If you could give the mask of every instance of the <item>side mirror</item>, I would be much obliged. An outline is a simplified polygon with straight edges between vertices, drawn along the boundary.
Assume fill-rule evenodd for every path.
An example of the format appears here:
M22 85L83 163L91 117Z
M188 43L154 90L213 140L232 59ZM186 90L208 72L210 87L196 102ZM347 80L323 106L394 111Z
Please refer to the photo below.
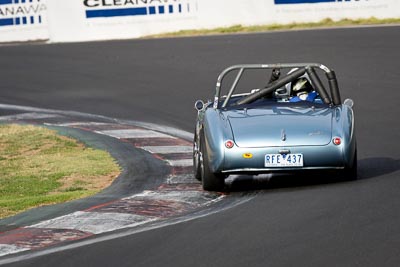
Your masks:
M205 105L203 101L201 100L197 100L195 103L194 108L198 111L199 111L203 110Z
M345 105L349 106L351 109L354 105L354 101L351 99L345 99L343 103Z

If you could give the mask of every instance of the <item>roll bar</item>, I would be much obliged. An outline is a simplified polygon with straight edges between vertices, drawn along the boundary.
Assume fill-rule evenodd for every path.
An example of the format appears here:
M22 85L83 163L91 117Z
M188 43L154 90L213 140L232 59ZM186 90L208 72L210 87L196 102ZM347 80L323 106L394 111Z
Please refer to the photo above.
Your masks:
M307 73L316 90L326 104L340 105L341 101L340 94L336 77L335 72L322 64L316 63L287 63L283 64L247 64L231 66L222 71L217 80L216 86L216 90L213 107L216 110L221 97L221 84L226 75L232 71L238 70L238 73L230 89L226 98L221 107L225 108L233 94L237 85L242 77L244 70L249 69L270 69L293 68L297 68L299 69L287 75L286 76L271 83L265 88L257 92L251 94L241 99L237 104L248 104L253 102L257 99L266 95ZM327 77L330 89L330 96L327 92L315 70L317 68L318 68L324 71Z

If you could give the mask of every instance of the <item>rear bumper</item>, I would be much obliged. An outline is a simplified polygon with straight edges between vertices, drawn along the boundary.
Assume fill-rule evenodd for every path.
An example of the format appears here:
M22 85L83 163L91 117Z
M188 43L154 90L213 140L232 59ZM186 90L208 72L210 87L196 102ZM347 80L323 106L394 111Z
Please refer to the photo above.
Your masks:
M346 167L304 167L290 168L284 167L286 168L247 168L237 169L223 170L222 173L229 174L259 174L277 172L285 173L288 172L298 172L319 171L329 171L342 170Z
M243 148L235 147L231 149L225 149L224 160L222 166L215 166L217 172L228 173L249 173L254 174L259 173L282 172L292 172L310 170L338 170L343 169L350 164L344 159L352 157L344 157L343 151L347 151L343 147L331 144L324 146L307 146L285 147L250 148ZM288 153L299 154L303 154L303 161L304 165L301 167L265 167L265 154L279 154L281 150L291 151ZM252 157L248 157L250 153Z

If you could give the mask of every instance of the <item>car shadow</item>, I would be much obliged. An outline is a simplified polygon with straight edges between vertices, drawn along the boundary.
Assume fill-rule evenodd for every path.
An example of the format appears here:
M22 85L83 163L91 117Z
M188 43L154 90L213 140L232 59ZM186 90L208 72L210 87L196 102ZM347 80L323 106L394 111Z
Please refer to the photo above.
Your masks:
M226 191L231 192L261 190L289 188L305 187L347 182L356 182L360 180L375 178L383 175L392 173L400 170L400 160L389 158L378 157L374 158L358 159L358 173L357 180L352 181L346 180L340 175L334 172L326 173L312 173L312 172L297 174L284 173L259 175L255 176L247 175L231 175L226 181Z

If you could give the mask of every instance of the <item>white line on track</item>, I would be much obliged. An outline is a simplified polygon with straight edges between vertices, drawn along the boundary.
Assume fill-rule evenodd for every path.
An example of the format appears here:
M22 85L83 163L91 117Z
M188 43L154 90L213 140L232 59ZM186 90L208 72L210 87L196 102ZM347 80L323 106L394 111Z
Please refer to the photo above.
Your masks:
M0 257L6 255L14 253L16 253L29 250L28 248L19 247L15 245L1 244L0 245Z
M98 122L72 122L70 123L60 123L56 124L48 123L44 123L45 125L56 126L64 127L81 126L96 126L107 125L110 123Z
M176 184L180 184L184 183L189 184L199 184L199 180L195 179L193 174L191 172L190 174L172 175L170 175L167 179L167 184L171 184L169 185Z
M59 115L53 114L41 114L34 112L30 112L32 113L25 113L13 115L3 116L0 117L0 121L17 120L23 120L30 119L28 120L51 118L59 117Z
M25 228L39 228L62 229L77 230L97 234L103 233L125 228L133 227L156 220L153 217L122 213L113 213L91 212L78 211L70 214L42 222Z
M175 137L161 133L150 130L136 129L126 129L124 130L112 130L96 131L94 132L99 133L105 135L106 135L120 139L137 138L168 138L175 139Z
M131 199L145 197L143 198L155 199L166 200L178 202L184 202L190 204L195 204L198 206L203 206L207 204L210 200L220 199L221 196L216 198L210 194L206 193L202 191L168 191L164 192L152 191L144 191L143 193L137 194L133 196L124 198L125 201Z
M141 148L152 153L161 154L180 153L190 153L193 151L193 147L191 146L143 146L139 148Z
M189 167L193 165L193 159L182 159L178 160L165 160L169 163L168 164L174 167Z

